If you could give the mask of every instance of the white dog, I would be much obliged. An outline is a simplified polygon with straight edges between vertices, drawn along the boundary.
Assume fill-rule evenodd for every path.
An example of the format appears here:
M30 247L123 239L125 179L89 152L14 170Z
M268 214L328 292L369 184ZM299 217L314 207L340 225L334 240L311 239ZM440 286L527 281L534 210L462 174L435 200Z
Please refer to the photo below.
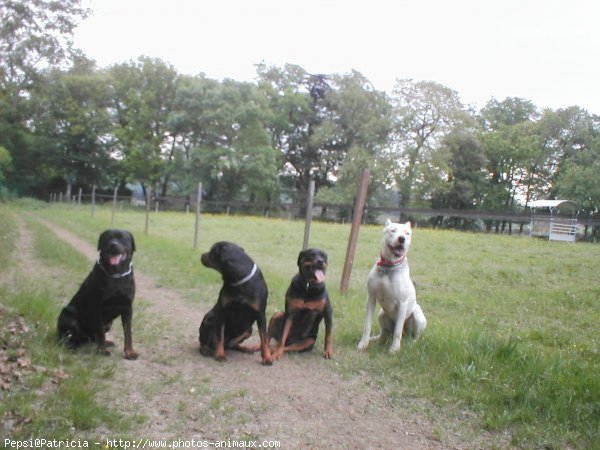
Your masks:
M416 340L426 328L426 319L421 308L417 303L415 288L410 278L407 258L407 254L411 241L411 228L410 221L404 224L394 223L388 218L385 225L380 258L369 273L367 281L367 313L362 337L358 345L359 350L366 348L371 340L386 339L390 334L392 338L390 352L395 352L400 349L402 336L405 332ZM370 338L373 313L377 300L382 308L379 314L379 320L381 331L379 335Z

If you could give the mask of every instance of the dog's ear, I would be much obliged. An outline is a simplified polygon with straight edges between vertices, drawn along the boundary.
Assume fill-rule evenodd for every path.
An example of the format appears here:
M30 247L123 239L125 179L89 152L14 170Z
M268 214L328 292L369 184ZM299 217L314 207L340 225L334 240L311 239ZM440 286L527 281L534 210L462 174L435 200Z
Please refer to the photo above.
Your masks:
M385 223L385 227L389 226L392 222L390 218L387 218Z
M136 251L135 241L132 233L128 231L127 230L127 234L130 236L132 247L132 253Z
M106 230L100 234L98 241L97 249L98 251L101 250L104 241L106 236L109 232L109 230Z
M405 223L404 225L410 232L411 228L411 222L409 221Z
M326 252L322 250L320 250L321 255L323 259L326 264L328 263L328 256Z
M299 253L297 263L298 267L300 267L304 259L307 252L307 250L304 250Z

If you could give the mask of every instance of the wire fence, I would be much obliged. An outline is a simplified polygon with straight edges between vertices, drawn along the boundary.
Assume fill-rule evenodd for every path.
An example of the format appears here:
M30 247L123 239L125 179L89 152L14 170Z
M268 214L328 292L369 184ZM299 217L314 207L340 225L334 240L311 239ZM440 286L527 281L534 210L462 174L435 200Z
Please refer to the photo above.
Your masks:
M116 191L112 194L92 192L84 193L80 190L77 195L68 197L60 193L49 193L49 201L53 203L70 203L81 208L90 207L92 215L98 205L111 205L114 214L125 209L133 209L157 213L165 211L191 213L261 216L271 218L282 218L292 220L312 220L341 223L348 223L352 221L354 205L310 202L311 211L307 211L308 203L298 202L273 202L269 203L257 202L209 200L202 199L198 202L198 193L185 196L162 196L151 194L146 198L134 195L119 195ZM361 222L365 224L383 223L387 217L398 222L410 221L414 226L421 227L453 229L467 231L517 235L530 235L531 214L528 210L518 211L496 211L414 208L404 208L385 206L371 206L366 204ZM600 214L579 214L577 218L578 238L596 242L600 236Z

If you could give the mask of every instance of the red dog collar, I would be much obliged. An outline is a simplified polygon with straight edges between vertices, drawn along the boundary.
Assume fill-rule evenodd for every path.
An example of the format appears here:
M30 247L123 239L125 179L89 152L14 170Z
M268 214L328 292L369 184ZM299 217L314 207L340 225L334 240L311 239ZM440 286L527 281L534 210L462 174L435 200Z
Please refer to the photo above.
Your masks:
M396 260L392 261L387 259L382 256L384 255L380 255L380 259L377 261L376 265L380 267L394 267L399 265L403 263L407 255L404 255L400 258Z

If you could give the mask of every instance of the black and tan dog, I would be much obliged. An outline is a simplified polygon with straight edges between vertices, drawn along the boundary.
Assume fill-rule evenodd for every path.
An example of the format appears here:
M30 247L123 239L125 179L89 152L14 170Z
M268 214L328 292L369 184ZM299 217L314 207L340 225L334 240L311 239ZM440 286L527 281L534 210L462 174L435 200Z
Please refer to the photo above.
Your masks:
M325 319L325 332L324 357L328 359L333 357L332 340L332 308L324 280L328 262L327 254L320 249L309 249L301 252L298 257L299 273L294 276L286 293L285 306L285 312L278 312L270 320L268 330L268 338L277 340L278 344L272 354L274 360L280 358L284 352L293 351L301 352L312 350L316 342L320 323Z
M216 304L204 317L199 329L200 352L206 356L213 355L217 360L222 361L226 359L225 348L247 352L253 352L259 348L245 347L240 344L251 336L253 323L256 321L260 338L260 346L262 363L266 365L272 365L271 354L267 344L266 317L265 313L268 294L267 285L259 268L241 247L233 243L227 242L218 242L213 245L210 250L201 256L202 263L207 267L217 270L222 276L223 284Z
M106 340L106 333L110 329L113 320L120 316L124 332L124 354L126 359L136 359L139 355L133 350L132 339L132 305L135 294L135 285L132 261L135 245L134 239L131 233L125 230L106 230L99 237L98 243L99 257L92 270L71 300L62 310L58 319L58 334L61 341L73 349L83 344L95 342L100 353L111 354L106 347L113 343Z

